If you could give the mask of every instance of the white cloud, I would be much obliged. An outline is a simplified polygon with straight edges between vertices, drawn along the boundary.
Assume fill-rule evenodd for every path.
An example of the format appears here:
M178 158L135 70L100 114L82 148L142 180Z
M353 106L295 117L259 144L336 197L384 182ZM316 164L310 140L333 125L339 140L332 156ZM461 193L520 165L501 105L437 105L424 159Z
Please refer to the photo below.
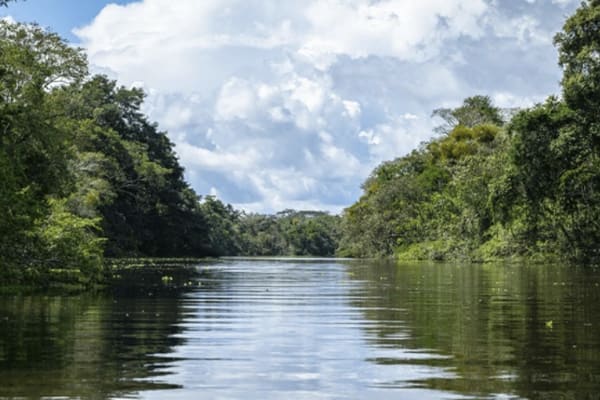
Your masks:
M310 2L304 13L311 26L300 49L301 53L310 57L316 57L329 54L343 54L355 58L373 55L394 57L405 60L425 60L436 54L442 44L446 40L464 35L478 37L482 32L478 22L487 10L487 4L482 0L466 0L460 1L438 0L384 0L375 2L334 0Z
M224 84L217 99L215 110L216 118L222 120L229 120L237 118L242 119L248 119L254 111L257 99L253 90L246 82L236 78L232 78Z
M466 96L480 93L492 95L500 105L529 104L555 89L559 72L551 53L551 30L560 29L533 12L541 2L521 1L525 8L516 8L516 2L477 0L282 0L144 0L125 5L108 5L90 24L75 31L87 51L94 69L119 79L122 84L142 86L149 93L144 110L170 134L190 182L201 193L216 193L226 201L252 211L272 211L283 208L319 208L338 211L358 198L361 183L378 162L403 155L431 136L431 109L457 104ZM555 0L542 6L552 15L562 15L572 4L567 0Z
M491 95L492 100L498 107L510 109L511 108L526 108L534 106L536 103L544 102L544 97L524 96L526 97L517 96L511 93L505 92L496 92Z
M209 191L209 195L219 197L219 193L218 189L214 188L216 187L211 187Z
M414 132L432 132L432 124L430 118L420 118L411 114L411 118L405 118L405 116L393 119L385 123L379 124L368 130L359 132L359 137L367 141L370 146L369 149L373 159L382 160L389 160L394 158L401 154L406 154L417 147L422 141L426 140L427 136L421 135L415 135Z
M501 38L512 38L517 39L517 43L521 46L529 46L533 43L544 45L551 45L552 41L552 32L545 32L540 27L540 22L531 16L527 15L524 15L516 18L507 20L501 17L496 17L493 23L493 27L497 36Z
M352 118L355 118L359 116L361 111L360 103L359 103L355 101L343 100L343 104L348 116Z
M212 151L201 147L195 146L185 143L177 143L177 147L179 158L187 165L193 167L195 166L223 172L245 170L253 167L261 157L259 151L255 149L248 149L245 151L230 152L224 151Z

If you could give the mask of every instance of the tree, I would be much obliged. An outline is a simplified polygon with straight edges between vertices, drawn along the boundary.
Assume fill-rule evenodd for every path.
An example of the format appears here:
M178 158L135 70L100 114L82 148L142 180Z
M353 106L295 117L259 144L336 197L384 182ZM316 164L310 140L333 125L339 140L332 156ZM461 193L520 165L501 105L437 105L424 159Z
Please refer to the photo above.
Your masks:
M364 192L359 201L344 211L343 234L340 247L343 255L360 256L389 256L399 247L405 247L427 238L428 231L424 221L424 206L435 192L441 191L448 181L448 175L445 169L433 163L431 155L425 148L392 161L386 162L377 167L363 185Z
M240 246L239 228L238 223L240 214L229 204L226 205L214 196L205 196L200 206L203 215L209 228L208 233L208 240L210 251L210 255L214 256L235 255L239 254Z
M250 214L240 214L238 219L240 239L240 254L247 255L282 256L334 256L338 248L339 238L339 227L340 217L319 211L299 211L288 209L272 215Z
M579 9L566 21L562 31L557 34L555 38L559 53L559 63L563 69L562 85L565 102L573 115L572 119L561 127L560 134L554 145L556 154L560 160L560 176L557 189L557 199L561 212L561 221L568 241L570 253L577 259L587 261L600 259L600 251L596 246L600 238L600 198L597 194L600 190L600 0L584 1Z
M500 111L484 95L467 98L461 107L442 111L448 124L444 135L422 145L420 149L396 160L383 163L375 169L363 186L363 194L357 203L345 210L340 254L366 256L388 256L394 254L409 258L443 259L448 257L465 258L473 255L474 251L490 237L488 231L493 224L493 208L489 202L490 194L489 183L504 165L507 138L501 127Z
M56 35L45 31L38 26L16 24L2 21L0 25L0 182L0 260L3 279L20 279L30 271L47 271L52 265L60 265L64 268L78 269L77 255L87 254L91 272L99 265L97 256L101 251L100 243L93 241L80 242L76 240L69 245L63 246L63 240L66 236L83 238L94 234L96 221L77 215L60 201L72 192L70 163L73 153L69 144L73 134L61 122L62 110L56 108L51 99L51 92L62 85L78 83L87 75L87 65L85 57L80 50L73 48ZM55 227L73 225L59 234L52 234L50 225L45 221L56 221Z
M504 199L510 198L513 210L520 210L513 215L512 225L519 221L525 226L521 238L531 250L542 252L557 252L564 257L583 262L596 262L600 257L597 244L600 240L600 156L600 1L585 1L554 38L559 51L559 63L563 69L563 100L551 97L543 104L517 114L508 127L512 138L512 170L510 179L513 190L505 191ZM506 204L498 198L498 208L507 210Z
M587 120L600 121L600 0L589 0L583 2L575 14L568 18L562 30L554 37L559 53L559 63L563 70L562 86L565 100L571 108L585 112Z
M203 256L210 252L208 241L208 229L197 195L183 179L183 169L178 162L171 142L165 133L158 130L157 125L149 122L140 110L145 94L140 90L121 87L104 76L95 76L81 85L73 85L54 92L54 101L67 111L69 128L76 133L73 143L77 149L77 169L80 199L96 199L95 206L102 219L103 230L108 239L106 246L107 254L113 256Z
M364 192L360 200L344 212L342 251L358 255L399 254L408 258L483 257L500 255L553 256L585 263L600 262L600 111L600 0L587 0L566 22L563 29L555 38L563 71L563 100L551 97L544 103L512 115L508 126L504 126L503 113L485 96L470 96L459 108L434 110L433 115L442 119L445 123L435 130L444 134L426 144L418 152L378 166L363 187Z
M459 125L470 128L480 125L488 124L501 126L504 123L501 110L493 105L489 96L476 95L471 97L466 98L461 106L453 109L449 108L441 108L437 109L432 112L432 117L439 117L445 122L434 130L439 133L446 134Z

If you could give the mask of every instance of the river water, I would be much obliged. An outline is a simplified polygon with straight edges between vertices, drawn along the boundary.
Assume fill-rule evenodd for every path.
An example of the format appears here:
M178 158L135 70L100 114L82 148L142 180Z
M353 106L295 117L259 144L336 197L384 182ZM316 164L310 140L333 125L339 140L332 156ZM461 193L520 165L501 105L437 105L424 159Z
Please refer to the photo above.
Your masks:
M144 281L141 272L134 288L124 285L110 292L64 297L45 295L0 297L0 398L173 399L600 399L600 272L577 267L547 266L373 263L362 261L304 260L229 260L197 266L202 275L193 279L164 276L157 282Z

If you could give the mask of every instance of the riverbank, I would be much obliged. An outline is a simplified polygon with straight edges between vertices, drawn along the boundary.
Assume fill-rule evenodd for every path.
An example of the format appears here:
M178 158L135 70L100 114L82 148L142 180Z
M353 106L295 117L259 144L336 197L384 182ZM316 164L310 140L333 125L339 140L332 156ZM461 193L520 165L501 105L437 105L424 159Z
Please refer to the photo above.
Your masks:
M145 287L146 288L171 287L187 286L189 282L202 274L202 266L220 261L215 258L122 258L120 259L107 259L97 279L91 280L79 269L48 269L44 271L36 271L35 274L25 272L18 275L14 273L12 281L5 278L0 287L0 295L23 294L29 294L43 292L70 295L80 293L106 290L129 287L133 289Z
M468 242L462 242L438 240L416 243L412 244L396 251L393 259L400 261L425 261L448 262L491 263L550 263L569 262L569 260L555 253L534 251L507 247L500 247L492 241L485 243L478 247L474 247Z

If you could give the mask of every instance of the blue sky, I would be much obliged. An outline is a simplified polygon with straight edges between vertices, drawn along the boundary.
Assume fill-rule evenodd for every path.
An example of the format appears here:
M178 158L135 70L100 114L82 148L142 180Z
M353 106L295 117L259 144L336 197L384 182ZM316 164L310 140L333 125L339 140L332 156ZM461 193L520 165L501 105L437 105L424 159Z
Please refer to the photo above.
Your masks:
M132 1L113 0L115 1L97 0L85 0L81 1L73 0L17 0L17 2L11 4L9 9L0 10L5 15L10 15L19 22L36 22L43 26L48 27L70 41L77 42L77 37L71 33L73 28L84 25L92 21L102 8L109 3L125 4Z
M361 196L360 185L378 163L404 155L432 136L432 128L438 123L430 118L432 109L458 105L467 95L486 94L502 107L526 107L559 92L560 71L551 38L577 6L580 0L253 0L149 0L125 2L46 0L30 0L13 4L2 12L19 21L36 21L86 48L93 72L106 74L127 86L143 87L149 95L143 110L167 132L175 145L189 182L201 194L215 194L227 202L250 211L271 212L286 208L321 209L338 212Z

